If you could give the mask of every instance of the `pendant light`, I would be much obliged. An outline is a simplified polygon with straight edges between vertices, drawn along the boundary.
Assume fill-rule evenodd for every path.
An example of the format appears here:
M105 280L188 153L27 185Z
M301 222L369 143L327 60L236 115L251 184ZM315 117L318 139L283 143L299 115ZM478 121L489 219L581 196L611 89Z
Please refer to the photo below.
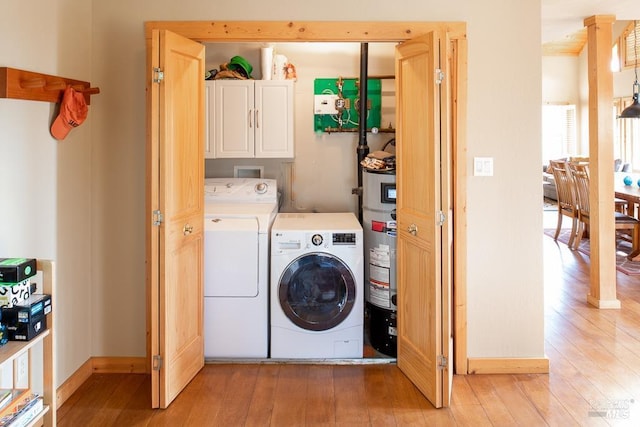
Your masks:
M634 46L635 68L634 66L635 74L635 81L633 85L633 103L622 111L618 118L640 118L640 107L639 98L640 86L638 82L638 48L637 27L638 29L637 21L634 21Z

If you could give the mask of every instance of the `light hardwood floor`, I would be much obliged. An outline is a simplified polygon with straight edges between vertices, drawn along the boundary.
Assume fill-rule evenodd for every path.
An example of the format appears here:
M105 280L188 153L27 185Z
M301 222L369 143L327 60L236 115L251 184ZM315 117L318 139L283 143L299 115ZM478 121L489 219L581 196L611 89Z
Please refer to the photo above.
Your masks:
M144 375L94 374L58 411L58 426L335 426L574 426L640 425L640 277L631 277L618 273L618 296L622 304L622 310L598 310L585 303L588 286L588 257L544 236L545 280L546 353L550 360L550 375L472 375L455 377L451 408L437 410L433 408L394 365L323 366L315 365L207 365L167 410L150 410L150 379Z

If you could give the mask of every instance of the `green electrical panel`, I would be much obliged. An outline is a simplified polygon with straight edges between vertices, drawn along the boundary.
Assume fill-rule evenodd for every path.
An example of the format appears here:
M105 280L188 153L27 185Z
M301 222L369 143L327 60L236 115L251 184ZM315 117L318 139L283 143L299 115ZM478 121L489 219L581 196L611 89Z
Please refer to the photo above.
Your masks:
M314 80L314 131L319 132L336 132L354 130L358 128L360 116L359 111L359 79L353 78L339 78L335 79L325 78L320 78ZM381 79L367 79L367 115L366 126L368 130L380 127L381 119Z

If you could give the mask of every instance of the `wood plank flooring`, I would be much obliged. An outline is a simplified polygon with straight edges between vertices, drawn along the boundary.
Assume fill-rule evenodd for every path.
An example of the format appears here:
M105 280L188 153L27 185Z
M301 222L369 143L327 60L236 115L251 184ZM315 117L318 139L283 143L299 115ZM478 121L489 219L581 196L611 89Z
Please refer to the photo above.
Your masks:
M588 257L544 236L545 268L545 313L546 353L550 360L550 375L479 375L455 376L451 408L436 410L394 365L287 365L267 364L207 365L167 410L150 410L150 379L146 375L116 374L93 374L58 411L58 426L387 426L640 426L640 277L631 277L618 273L618 296L622 304L622 310L598 310L585 303L588 289Z

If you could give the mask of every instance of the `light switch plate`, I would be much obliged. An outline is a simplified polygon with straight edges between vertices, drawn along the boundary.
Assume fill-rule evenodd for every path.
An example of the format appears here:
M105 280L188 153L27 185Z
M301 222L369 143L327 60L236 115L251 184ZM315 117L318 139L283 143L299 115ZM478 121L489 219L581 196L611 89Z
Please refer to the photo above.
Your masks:
M493 176L493 157L474 157L474 176Z

